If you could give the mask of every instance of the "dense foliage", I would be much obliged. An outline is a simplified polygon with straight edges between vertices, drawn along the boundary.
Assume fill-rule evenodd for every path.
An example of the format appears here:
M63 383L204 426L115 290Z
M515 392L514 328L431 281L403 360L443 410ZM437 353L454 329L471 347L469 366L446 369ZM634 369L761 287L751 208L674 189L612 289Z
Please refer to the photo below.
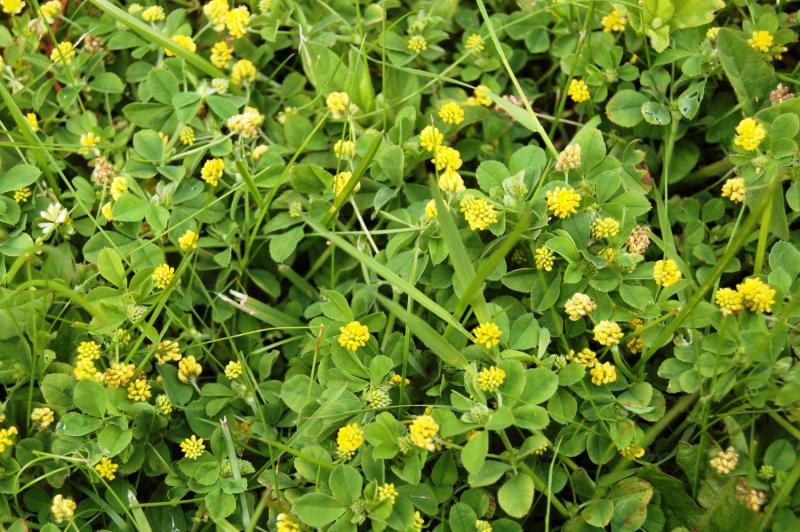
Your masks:
M741 0L529 0L299 1L275 0L139 3L1 0L0 175L0 530L410 530L471 531L560 530L799 530L800 321L800 261L800 108L796 2Z

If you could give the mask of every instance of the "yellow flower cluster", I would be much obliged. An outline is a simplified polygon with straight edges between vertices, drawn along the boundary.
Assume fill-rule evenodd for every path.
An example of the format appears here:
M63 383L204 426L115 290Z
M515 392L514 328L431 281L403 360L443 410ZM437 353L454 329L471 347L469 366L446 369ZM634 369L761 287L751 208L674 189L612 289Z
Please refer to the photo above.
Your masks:
M573 78L568 88L568 95L575 103L581 103L590 99L590 93L586 84L582 79Z
M26 4L24 0L2 0L2 8L4 13L12 15L16 15L20 13L24 8Z
M118 200L129 189L128 184L127 178L123 176L115 176L112 180L109 190L109 193L114 201Z
M423 36L419 35L414 35L409 38L407 44L408 50L416 54L418 54L426 50L428 45L427 41Z
M478 85L473 92L473 96L468 98L465 102L466 105L478 105L486 107L490 107L492 103L492 100L489 94L491 92L490 88L484 85Z
M727 198L735 203L739 203L743 202L745 195L745 183L744 178L739 177L737 178L733 178L726 180L722 187L722 196Z
M137 379L130 383L127 389L127 395L129 399L138 402L146 402L151 396L151 385L144 379Z
M617 380L616 367L609 362L601 363L597 361L590 371L592 383L598 386L614 382Z
M715 300L724 315L729 315L740 311L744 308L743 304L744 300L742 293L731 288L720 288L715 295Z
M12 437L17 435L18 431L14 425L9 427L0 429L0 453L4 452L7 448L14 444L13 443Z
M243 138L254 138L258 133L260 128L264 121L264 116L256 109L252 107L245 107L244 113L234 115L228 118L227 123L227 127L234 133L239 135Z
M95 466L95 470L97 471L100 476L110 481L116 478L115 474L120 466L114 463L113 461L106 457L103 457L99 463Z
M464 109L457 102L447 102L439 108L438 115L444 123L456 125L461 123L464 119Z
M736 490L736 498L741 503L749 510L756 513L761 511L767 500L767 492L765 491L750 487L745 479L740 477L737 483Z
M228 0L211 0L203 6L203 12L209 20L213 28L217 31L222 31L225 26L225 18L230 9L229 6Z
M645 450L642 446L637 443L632 443L619 451L624 458L631 460L640 458L645 455Z
M336 174L333 179L333 188L335 196L337 197L343 193L348 184L352 178L352 172L348 171L343 171ZM361 187L361 183L357 182L352 191L353 194L357 193Z
M490 366L482 369L477 376L477 383L480 390L484 392L494 392L502 385L506 377L506 373L503 369L496 366Z
M587 369L594 367L597 362L596 354L594 351L587 347L576 353L574 350L570 350L566 358L570 361L575 361L583 367Z
M182 144L186 146L192 146L195 142L196 138L194 129L189 126L184 126L179 133L179 138Z
M341 118L345 116L350 109L350 99L347 92L331 92L326 99L326 104L331 113L334 118Z
M597 308L596 304L591 297L586 294L580 292L576 292L564 303L565 310L568 316L571 321L577 321L593 312Z
M56 45L51 52L50 59L56 64L70 64L77 53L74 46L70 41L63 41Z
M435 200L431 198L428 202L425 207L424 214L426 220L433 220L438 216L438 212Z
M535 267L540 270L551 271L554 264L555 256L552 250L544 245L536 248L534 255Z
M774 43L774 37L769 31L759 30L751 33L751 37L747 40L747 44L751 46L754 49L764 53L769 52Z
M34 423L36 429L41 430L46 428L53 423L55 419L53 411L47 407L39 407L33 409L31 413L31 419Z
M224 172L225 164L223 160L219 158L214 158L205 161L201 170L201 179L212 187L216 187Z
M744 305L750 310L754 312L771 312L775 299L776 290L772 288L758 278L752 277L746 279L741 283L737 285L737 290L742 296Z
M500 343L501 331L498 325L493 322L487 322L485 323L481 323L473 329L472 333L474 337L474 342L479 345L483 345L486 349L490 349L499 344Z
M218 41L212 46L210 59L212 64L218 68L225 69L233 57L233 48L230 47L226 41Z
M234 85L241 85L245 83L255 81L257 72L254 64L249 59L241 59L234 64L232 68L231 80Z
M593 330L594 338L600 345L609 346L618 345L623 336L623 333L619 325L615 322L607 320L602 320L596 324Z
M300 525L289 517L286 513L279 513L276 518L277 532L300 532L302 529Z
M177 35L172 37L172 40L182 47L192 52L196 52L197 46L191 36L183 35ZM165 56L169 57L173 57L177 54L169 49L165 49Z
M766 136L766 131L763 125L753 118L749 117L740 121L736 128L736 136L733 143L747 151L755 151Z
M63 497L60 493L54 496L50 509L56 523L60 523L63 521L69 520L73 518L75 509L77 508L77 504L71 499Z
M627 22L625 14L615 9L613 10L607 15L602 18L603 31L608 33L615 32L620 32L624 31Z
M142 11L142 18L147 22L157 22L165 19L166 17L164 9L160 6L152 6L147 8Z
M566 147L558 154L555 166L556 171L567 172L570 170L580 168L581 164L581 160L582 150L580 144L571 144Z
M135 365L131 364L118 363L114 363L103 373L103 381L108 385L114 388L117 388L127 386L135 374Z
M580 204L581 200L581 196L573 189L559 186L546 193L547 209L559 218L564 219L577 212L577 208Z
M653 279L659 286L668 287L678 282L682 275L678 268L677 263L670 259L663 259L656 262L653 271Z
M467 38L466 45L466 49L471 52L477 54L483 51L485 46L485 42L483 38L478 34L472 34Z
M196 249L199 237L198 233L191 229L188 229L179 237L178 242L179 247L182 251L186 251L190 249Z
M85 155L89 154L93 152L98 152L96 147L102 140L102 138L92 132L88 132L81 135L79 142L81 146L78 153Z
M435 443L439 429L439 426L433 418L429 415L420 415L414 419L409 428L411 440L415 446L431 451L436 449Z
M251 17L251 15L247 7L243 6L239 6L231 10L226 14L225 21L225 26L229 34L236 39L243 37L246 35Z
M439 171L446 170L457 170L461 167L463 163L461 159L459 151L449 146L441 146L434 152L434 157L431 161Z
M337 445L339 454L346 459L351 458L356 451L364 442L364 433L357 423L351 423L340 428L337 434Z
M163 263L155 268L151 277L157 288L162 290L168 287L175 275L175 269L167 264Z
M354 141L341 139L334 144L334 153L337 159L342 159L349 160L354 158L356 153L356 147Z
M385 483L377 487L377 492L379 501L389 500L393 504L399 494L393 483Z
M203 454L205 447L203 438L198 438L193 433L192 436L181 441L180 446L186 458L195 460Z
M19 204L24 203L31 197L32 193L29 187L28 186L16 190L14 194L14 201Z
M471 230L484 230L488 228L497 221L497 213L493 205L483 197L466 196L460 201L460 209Z
M98 383L102 380L102 376L95 366L94 361L100 358L101 354L101 349L100 345L93 341L82 341L77 348L77 360L73 372L74 376L79 380L91 380Z
M425 149L430 152L436 153L443 142L443 134L434 126L429 125L422 129L419 135L420 141L420 145Z
M352 321L339 328L340 334L338 340L339 345L353 352L366 345L370 337L369 328L358 321Z
M243 368L241 363L237 361L230 361L226 366L224 371L225 377L233 381L243 374Z
M179 344L177 341L168 339L160 341L155 350L155 357L159 365L163 365L170 361L178 361L182 357Z
M186 383L191 382L195 382L197 378L202 372L202 367L197 361L195 357L190 355L191 356L183 357L178 363L178 377L180 381Z
M161 394L156 397L156 408L159 414L165 416L169 415L172 410L172 405L168 397L163 394Z
M738 464L739 455L735 448L729 447L724 451L719 451L709 462L711 466L717 473L722 475L730 473L735 470Z
M413 525L414 529L420 531L424 528L425 524L424 518L423 518L421 513L419 511L415 511Z
M597 218L592 223L592 235L594 239L609 238L616 236L620 231L620 223L616 219L609 217Z

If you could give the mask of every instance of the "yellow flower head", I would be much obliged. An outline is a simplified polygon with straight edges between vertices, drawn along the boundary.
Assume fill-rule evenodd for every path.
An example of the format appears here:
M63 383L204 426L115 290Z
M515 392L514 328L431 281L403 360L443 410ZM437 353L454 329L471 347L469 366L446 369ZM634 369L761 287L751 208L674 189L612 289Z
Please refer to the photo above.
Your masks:
M581 201L581 196L574 189L559 186L546 193L547 208L557 217L563 219L568 217L575 213Z
M457 102L448 102L441 106L438 112L438 115L445 124L460 124L464 119L464 110Z
M439 430L439 426L433 418L429 415L422 415L415 418L409 428L411 439L414 445L429 451L435 450L435 442Z
M735 448L729 447L724 451L719 451L709 462L711 466L718 474L723 475L728 474L734 471L738 465L739 455Z
M717 40L716 39L721 28L719 27L711 27L707 30L706 34L706 38L711 41Z
M478 388L482 391L487 392L494 392L502 385L506 377L506 373L503 369L496 366L491 366L482 369L478 374L477 379Z
M202 373L202 367L195 357L190 355L182 358L178 363L178 377L181 382L187 383L196 381L197 377Z
M333 183L334 193L337 197L344 192L346 187L352 178L352 173L348 171L343 171L336 174L333 179ZM352 191L353 194L357 193L361 188L361 184L360 182L355 185Z
M197 438L193 433L191 437L184 439L180 444L181 449L183 452L185 457L192 460L195 460L203 454L205 447L203 438Z
M232 69L231 80L234 85L241 85L245 83L255 81L256 77L256 69L253 63L247 59L241 59L235 63Z
M615 32L621 32L625 30L626 20L625 14L615 9L610 14L603 17L602 19L603 31L608 33Z
M159 342L159 343L156 347L155 356L158 365L163 365L171 361L179 361L182 357L179 343L175 340L166 339Z
M175 273L175 269L167 264L165 263L156 267L152 275L152 279L158 289L165 289L173 280Z
M326 104L331 113L334 118L341 118L346 115L350 107L350 99L348 93L344 92L331 92L326 99Z
M38 121L38 116L32 112L25 115L25 119L28 124L33 132L37 132L39 130Z
M198 233L191 229L187 229L184 234L179 237L178 242L179 246L182 251L186 251L190 249L196 249L199 237Z
M128 398L137 402L143 402L148 400L151 396L151 387L145 379L136 379L127 387Z
M201 177L203 181L213 187L217 186L220 178L222 177L225 166L224 160L217 158L212 159L206 160L201 170Z
M55 419L53 411L47 407L40 407L38 408L34 408L31 413L31 419L34 423L36 428L40 430L47 428Z
M766 136L766 131L763 125L753 118L748 117L739 122L736 128L736 136L733 143L747 151L755 151Z
M607 320L603 320L596 324L593 330L595 340L599 343L605 346L610 346L617 345L623 337L623 333L619 325L615 322Z
M715 301L722 311L723 315L729 315L742 310L744 307L744 298L741 292L730 288L720 288L715 295Z
M196 138L195 133L193 128L189 126L184 126L179 133L179 138L182 143L186 146L192 146L195 142Z
M127 386L133 378L135 374L136 368L133 364L114 363L103 373L103 381L111 387L116 388Z
M486 520L479 519L474 522L475 532L493 532L493 528L490 522ZM534 450L534 454L539 454L538 449ZM546 451L546 446L542 448L542 455L545 449Z
M349 350L354 352L366 345L370 337L369 328L357 321L352 321L339 328L340 333L338 340L339 345Z
M113 461L106 457L103 457L99 463L95 466L95 470L97 471L100 476L110 481L116 478L115 474L119 467L119 465L114 463Z
M555 170L563 172L567 172L570 170L580 168L581 164L581 158L582 150L580 144L570 144L559 153L556 161Z
M774 37L770 32L762 30L752 32L751 37L747 42L753 49L766 53L769 52L774 43Z
M590 371L592 383L598 386L614 382L617 380L616 367L612 364L608 362L603 363L596 363L594 367Z
M82 360L96 360L100 358L102 350L100 345L93 341L81 341L76 350L78 355L78 358Z
M234 380L241 376L243 372L243 368L241 363L237 361L230 361L226 366L224 372L226 377L231 380Z
M86 358L81 358L79 357L73 370L73 374L77 380L90 380L96 382L102 382L102 375L95 366L93 360Z
M212 46L210 59L213 65L221 69L226 69L233 56L233 48L230 47L226 41L218 41Z
M437 184L441 190L454 194L462 192L466 189L465 188L463 180L459 173L455 169L447 167L439 176Z
M497 214L494 206L482 197L467 196L461 200L460 209L471 230L484 230L488 228L497 221Z
M570 361L575 361L583 367L587 369L594 367L597 361L595 352L587 347L576 353L574 350L570 350L566 358Z
M230 35L236 39L243 37L246 35L251 17L251 15L247 7L243 6L239 6L227 12L224 19L226 29Z
M238 134L243 138L252 138L258 135L259 129L264 121L264 117L257 109L247 106L243 113L232 116L227 120L227 126L233 133Z
M285 513L279 513L276 518L277 532L300 532L302 529L300 525L293 520Z
M429 125L422 129L419 135L420 145L429 152L437 152L443 141L443 134L434 126Z
M96 146L103 139L92 132L88 132L81 135L79 142L81 146L78 153L84 154L88 154L96 150Z
M258 144L252 151L251 156L255 162L256 161L259 160L263 155L269 151L269 146L262 144Z
M164 10L161 6L152 6L147 8L142 11L142 17L144 21L149 22L155 22L163 20L166 18Z
M156 408L159 414L163 416L166 416L170 414L172 410L172 405L168 397L163 394L159 394L156 399Z
M112 181L110 186L109 193L114 200L118 200L128 189L128 182L126 177L122 176L115 176Z
M659 286L668 287L678 282L682 275L678 268L677 264L672 259L663 259L656 262L653 271L653 279Z
M631 460L640 458L645 455L645 450L642 446L637 443L632 443L624 448L620 450L620 454L625 458Z
M340 455L347 458L350 458L364 442L364 431L355 423L351 423L340 428L337 434L337 445Z
M771 312L775 299L776 290L772 288L758 278L752 277L746 279L741 283L737 285L738 292L742 294L744 305L750 310L754 312Z
M213 28L217 31L222 31L225 26L225 18L230 9L228 0L211 0L203 6L203 12L209 20Z
M41 13L45 18L48 22L52 22L53 18L57 15L61 13L62 7L60 0L50 0L40 5Z
M434 157L431 161L439 172L446 169L458 170L462 165L462 160L460 156L460 152L456 149L448 146L440 146L434 153Z
M545 246L541 246L536 248L534 255L535 267L540 270L552 271L555 258L553 251Z
M31 197L32 193L28 186L15 190L14 195L14 201L19 204L24 203Z
M499 326L493 322L487 322L485 323L480 323L477 327L473 329L472 333L474 337L474 342L479 345L483 345L487 350L492 348L500 343L501 332Z
M26 4L24 0L2 0L2 8L4 13L12 15L16 15L20 13L24 8Z
M424 216L426 220L433 220L438 216L438 212L436 203L434 199L431 199L425 206Z
M74 516L74 512L77 507L77 505L74 500L65 498L60 494L56 494L53 499L51 506L51 512L56 523L60 523L63 521L71 520Z
M101 213L106 220L108 222L113 220L113 206L112 202L107 202L103 204L100 210Z
M425 523L424 519L419 511L415 511L414 516L413 526L415 530L421 531L424 527Z
M334 145L334 153L337 159L342 159L349 160L354 158L356 153L356 147L354 142L350 140L346 140L340 139Z
M0 429L0 453L4 452L7 448L14 444L11 438L16 435L17 435L18 431L15 426L11 426L11 427Z
M388 500L393 504L399 494L393 483L385 483L377 487L377 492L379 501Z
M599 218L594 220L592 224L592 235L595 239L615 237L620 231L620 224L616 219L609 217L604 218Z
M590 99L590 93L586 84L582 79L573 78L568 88L568 95L575 103L581 103Z
M177 35L172 37L172 40L182 47L192 52L196 52L197 46L191 36L183 35ZM165 49L165 55L168 57L173 57L176 55L173 51L169 49Z
M475 102L485 107L490 107L493 101L489 95L491 93L491 89L484 85L478 85L475 89L473 93Z
M565 302L565 310L568 316L571 321L577 321L583 317L591 314L596 308L596 304L591 297L583 293L577 292Z
M722 187L722 196L727 198L735 203L739 203L743 202L745 194L745 183L744 178L739 177L737 178L733 178L726 180Z
M473 33L467 38L466 45L466 49L471 52L477 54L483 51L485 46L484 39L478 34Z
M426 40L423 36L419 35L414 35L408 39L407 46L408 50L416 54L418 54L426 50L428 45Z

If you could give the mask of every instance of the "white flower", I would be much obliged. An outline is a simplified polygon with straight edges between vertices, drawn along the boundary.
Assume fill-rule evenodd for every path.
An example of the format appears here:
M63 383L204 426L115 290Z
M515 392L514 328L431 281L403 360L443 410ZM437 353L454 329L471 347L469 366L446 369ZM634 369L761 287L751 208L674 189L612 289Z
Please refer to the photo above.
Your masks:
M46 210L40 212L40 216L48 221L40 223L38 225L44 232L45 236L49 234L59 225L71 223L70 222L69 212L58 202L50 204Z

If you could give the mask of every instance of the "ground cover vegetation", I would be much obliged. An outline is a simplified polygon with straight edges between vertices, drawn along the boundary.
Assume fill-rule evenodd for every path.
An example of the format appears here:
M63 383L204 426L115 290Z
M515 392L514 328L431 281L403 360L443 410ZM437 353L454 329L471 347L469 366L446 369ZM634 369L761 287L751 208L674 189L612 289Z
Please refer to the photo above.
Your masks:
M798 530L800 409L798 134L800 130L798 2L741 0L517 0L319 0L181 1L153 2L0 0L0 498L0 530L216 530L661 531Z

